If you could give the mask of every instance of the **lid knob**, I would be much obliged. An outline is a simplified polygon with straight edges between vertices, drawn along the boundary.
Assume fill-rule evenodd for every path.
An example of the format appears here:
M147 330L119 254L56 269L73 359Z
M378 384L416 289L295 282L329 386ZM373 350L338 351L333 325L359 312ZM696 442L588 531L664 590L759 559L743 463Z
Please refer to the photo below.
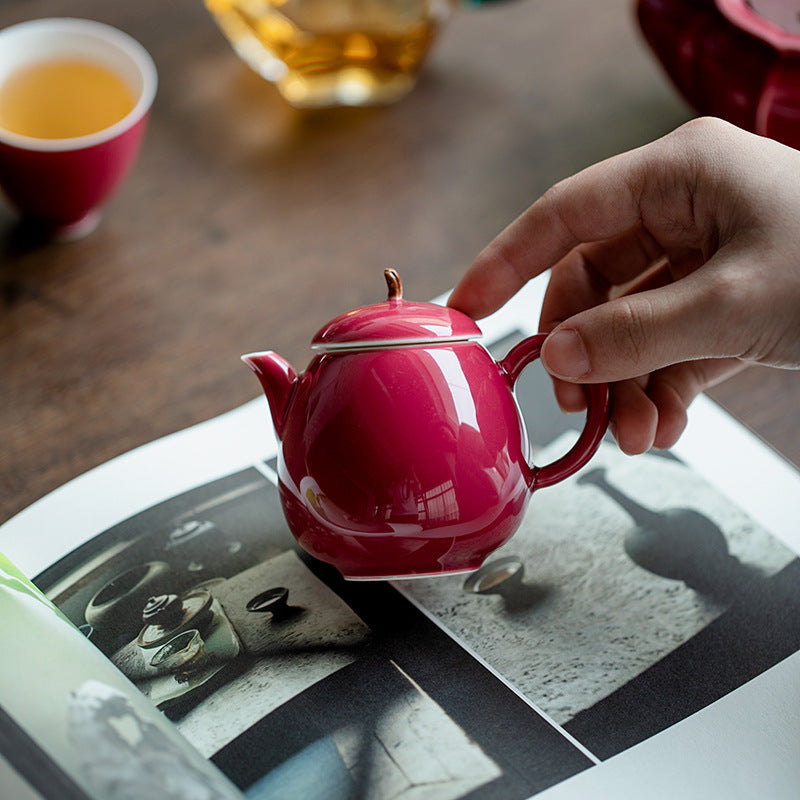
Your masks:
M388 289L388 295L387 300L398 300L402 299L402 282L396 270L392 269L384 269L384 275Z
M317 332L311 343L312 349L328 352L379 347L383 348L416 344L452 342L473 340L481 337L481 332L474 321L460 311L433 303L410 302L402 298L402 283L396 270L390 268L383 271L388 290L387 300L348 311L336 317Z

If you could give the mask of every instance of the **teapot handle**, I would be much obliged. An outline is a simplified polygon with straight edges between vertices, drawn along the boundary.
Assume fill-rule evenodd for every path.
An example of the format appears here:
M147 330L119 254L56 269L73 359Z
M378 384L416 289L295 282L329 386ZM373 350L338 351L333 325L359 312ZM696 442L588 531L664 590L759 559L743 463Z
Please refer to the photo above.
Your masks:
M584 427L576 443L567 453L551 463L541 467L530 465L531 473L528 477L528 486L531 491L558 483L573 474L587 463L596 452L607 429L610 417L610 393L608 384L600 383L584 385L587 395L587 409ZM525 339L513 347L499 363L507 378L512 389L524 368L540 357L541 348L547 334L536 334Z

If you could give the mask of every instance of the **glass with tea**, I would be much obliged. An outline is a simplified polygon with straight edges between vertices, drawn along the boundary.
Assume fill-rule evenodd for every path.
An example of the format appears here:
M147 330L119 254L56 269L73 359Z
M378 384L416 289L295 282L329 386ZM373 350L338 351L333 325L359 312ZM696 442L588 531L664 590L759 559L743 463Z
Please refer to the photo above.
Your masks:
M275 85L286 100L295 107L312 107L376 105L391 103L406 95L414 86L436 36L456 4L456 0L204 0L206 6L237 53L251 68Z

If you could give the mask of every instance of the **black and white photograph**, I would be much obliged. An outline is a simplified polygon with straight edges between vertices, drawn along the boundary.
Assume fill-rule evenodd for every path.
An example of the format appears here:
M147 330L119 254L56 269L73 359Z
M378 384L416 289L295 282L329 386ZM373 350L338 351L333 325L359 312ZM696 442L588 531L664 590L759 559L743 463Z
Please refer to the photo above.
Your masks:
M330 798L526 798L534 795L649 739L742 686L800 648L800 607L792 592L800 565L795 553L678 457L667 451L629 459L607 438L587 466L557 485L533 492L521 528L475 572L395 581L349 581L302 550L288 529L279 498L275 457L163 500L86 540L35 576L35 583L110 662L251 800L291 796ZM547 464L567 451L579 434L550 398L547 373L536 365L520 379L516 396L532 443L533 464ZM498 358L524 335L519 330L499 337L489 348Z
M301 791L303 797L463 798L480 789L480 796L502 799L528 796L592 765L591 758L387 583L346 583L328 566L315 561L298 549L282 518L272 471L265 463L154 506L94 538L37 577L37 584L134 685L160 709L201 754L213 760L253 800L286 796L286 791ZM526 755L531 742L536 743L536 758Z
M430 613L560 726L571 732L596 755L606 758L661 730L737 687L800 647L800 605L793 593L800 570L796 555L675 458L647 455L633 462L606 443L580 474L533 496L523 525L510 541L494 553L475 574L403 582L400 589ZM693 699L677 707L668 699L678 679ZM550 451L545 447L538 456L548 459Z

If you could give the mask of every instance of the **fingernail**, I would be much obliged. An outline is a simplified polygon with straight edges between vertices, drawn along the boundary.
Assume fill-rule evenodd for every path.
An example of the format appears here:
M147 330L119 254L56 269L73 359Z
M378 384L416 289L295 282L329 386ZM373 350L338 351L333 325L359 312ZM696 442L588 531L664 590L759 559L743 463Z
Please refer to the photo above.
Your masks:
M581 338L577 331L570 329L564 329L551 334L545 341L542 351L542 360L548 372L558 377L569 379L578 379L588 374L592 369Z

